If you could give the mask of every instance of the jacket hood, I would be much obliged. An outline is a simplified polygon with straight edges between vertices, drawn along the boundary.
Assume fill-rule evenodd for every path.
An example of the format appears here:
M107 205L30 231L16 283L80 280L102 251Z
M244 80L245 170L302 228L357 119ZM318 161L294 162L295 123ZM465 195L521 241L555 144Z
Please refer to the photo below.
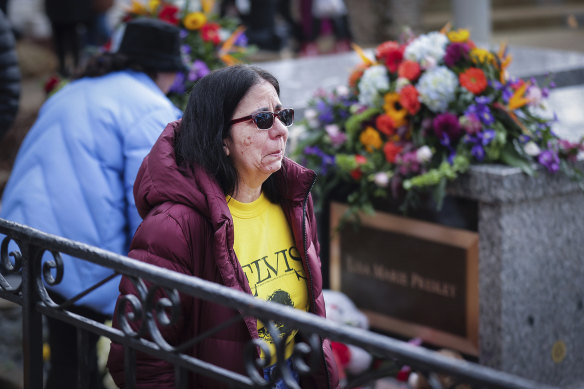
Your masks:
M185 205L195 209L202 215L213 222L216 227L227 219L231 219L223 191L215 179L199 166L190 169L177 166L174 151L174 143L175 135L180 129L181 120L177 120L168 124L141 165L134 184L134 197L139 214L143 219L156 205L169 201ZM275 173L276 183L284 200L295 202L303 202L310 190L316 176L314 172L285 157L281 169Z

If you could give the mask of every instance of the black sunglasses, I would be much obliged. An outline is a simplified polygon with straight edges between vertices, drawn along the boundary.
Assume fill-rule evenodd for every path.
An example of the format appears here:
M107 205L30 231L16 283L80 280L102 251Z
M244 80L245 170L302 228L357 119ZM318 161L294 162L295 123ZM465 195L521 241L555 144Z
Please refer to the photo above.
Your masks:
M273 125L276 116L286 127L287 127L292 125L294 120L294 110L290 108L286 108L288 109L283 109L277 112L264 111L260 112L247 116L236 119L234 119L230 122L232 125L238 123L250 120L253 120L256 125L259 129L266 130L270 129Z

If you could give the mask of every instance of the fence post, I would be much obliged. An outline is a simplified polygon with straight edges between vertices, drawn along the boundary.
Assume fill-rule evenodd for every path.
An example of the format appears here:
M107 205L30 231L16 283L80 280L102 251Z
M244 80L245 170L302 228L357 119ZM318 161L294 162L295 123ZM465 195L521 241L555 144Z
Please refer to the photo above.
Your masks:
M27 244L23 247L22 290L23 303L22 307L23 343L23 359L24 387L28 389L43 389L43 352L42 329L42 315L36 309L36 305L39 300L39 297L36 291L36 277L40 276L41 260L41 255L43 251L36 247Z

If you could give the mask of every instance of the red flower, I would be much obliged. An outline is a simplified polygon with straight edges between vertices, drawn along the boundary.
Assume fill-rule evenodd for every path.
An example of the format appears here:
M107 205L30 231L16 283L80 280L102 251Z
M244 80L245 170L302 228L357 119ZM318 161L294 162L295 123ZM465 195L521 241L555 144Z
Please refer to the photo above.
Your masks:
M165 4L159 13L158 17L159 19L167 22L174 25L178 25L179 21L178 17L177 16L179 10L178 7L177 7L173 5Z
M387 41L378 46L376 50L376 58L383 61L385 65L390 72L395 73L398 69L399 64L403 61L403 55L405 47L400 46L398 42L392 41Z
M60 80L56 75L53 75L47 80L44 86L44 90L46 94L48 94L52 91L53 91L55 87L59 84Z
M355 161L357 164L357 168L351 171L350 175L351 175L353 179L358 180L362 177L363 174L359 166L360 165L364 164L368 161L367 160L364 156L360 155L355 155Z
M419 94L416 88L412 85L407 85L401 89L399 93L399 102L403 108L404 108L408 111L410 115L415 115L419 111L420 107Z
M201 29L201 33L202 37L205 42L211 42L216 45L220 44L219 30L220 26L218 24L214 23L206 23Z
M459 81L462 86L471 92L476 95L484 91L488 85L486 77L484 73L481 69L472 67L459 75Z
M406 60L401 63L398 68L398 77L406 78L410 81L415 81L419 76L421 72L420 66L416 61Z
M376 128L381 132L388 136L394 135L395 131L395 126L393 120L389 115L385 114L380 114L376 119Z
M387 142L385 145L383 150L385 154L386 160L391 163L395 163L396 158L403 148L399 146L392 142Z

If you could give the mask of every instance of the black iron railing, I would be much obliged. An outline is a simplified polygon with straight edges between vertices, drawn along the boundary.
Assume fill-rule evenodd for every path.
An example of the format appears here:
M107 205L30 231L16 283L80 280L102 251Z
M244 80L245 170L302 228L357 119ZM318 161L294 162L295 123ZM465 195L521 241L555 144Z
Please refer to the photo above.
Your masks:
M175 367L177 388L187 388L189 372L205 375L236 388L270 387L272 382L266 381L258 372L263 362L255 357L256 346L264 347L263 341L251 340L246 353L242 357L245 362L247 375L236 373L195 358L185 351L220 327L177 346L169 344L160 333L159 326L173 324L180 312L179 293L214 302L240 311L245 316L256 317L266 324L276 344L276 353L282 358L285 346L276 342L279 338L275 323L284 323L299 330L308 341L296 344L293 356L300 374L310 374L312 367L311 361L320 360L320 337L361 347L376 357L395 362L392 366L379 369L370 369L346 383L346 388L364 385L381 378L395 379L395 366L407 365L421 373L434 388L442 388L439 377L445 375L453 380L449 387L455 387L459 383L465 383L477 388L544 388L544 385L469 362L445 357L435 352L368 331L335 323L279 304L266 302L223 286L147 264L94 247L45 233L20 224L0 219L0 234L4 235L1 247L0 297L21 305L23 314L23 338L24 380L25 388L38 389L43 387L42 329L42 315L64 321L84 331L77 331L82 345L87 339L87 331L106 337L125 346L126 383L132 388L135 381L135 351L141 351L172 363ZM60 254L65 254L109 268L130 278L137 287L138 295L126 295L116 314L122 329L116 329L69 311L68 307L80 296L60 304L54 303L45 286L59 284L64 270ZM286 363L276 366L275 378L282 378L289 382L290 372ZM78 374L78 387L86 387L84 369L82 362ZM128 324L138 319L143 323L140 330L136 331ZM50 260L40 261L46 252L50 253ZM87 293L92 293L100 284L89 287ZM297 384L290 382L288 387L297 388Z

